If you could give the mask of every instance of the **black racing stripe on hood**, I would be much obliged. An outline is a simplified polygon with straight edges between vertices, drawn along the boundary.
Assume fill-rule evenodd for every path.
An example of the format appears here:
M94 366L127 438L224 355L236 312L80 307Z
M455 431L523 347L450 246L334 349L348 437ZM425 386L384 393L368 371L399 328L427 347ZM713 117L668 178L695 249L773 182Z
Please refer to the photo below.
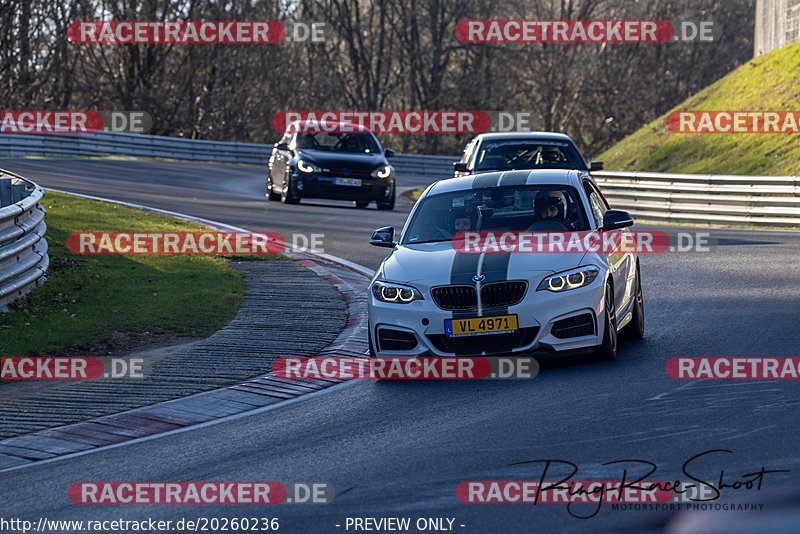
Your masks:
M485 278L480 284L483 285L494 282L506 281L508 278L508 270L511 254L485 254L481 271ZM508 314L508 307L502 308L492 308L488 310L483 310L482 316L491 316L504 315Z
M470 254L456 253L453 260L451 268L450 285L469 285L474 287L475 283L473 279L477 272L480 258L480 254ZM452 313L454 318L474 317L476 314L476 310L454 310Z
M452 263L450 281L454 285L474 285L473 277L477 272L480 258L480 254L464 253L456 253Z
M487 174L477 175L472 183L472 189L492 187L496 186L499 180L499 174L502 175L502 173L491 172Z

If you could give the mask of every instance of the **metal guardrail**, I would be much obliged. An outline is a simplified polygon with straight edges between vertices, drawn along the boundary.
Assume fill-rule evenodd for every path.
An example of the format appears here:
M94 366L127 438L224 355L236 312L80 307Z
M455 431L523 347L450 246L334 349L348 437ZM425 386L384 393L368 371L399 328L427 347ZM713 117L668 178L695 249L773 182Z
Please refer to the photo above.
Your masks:
M0 134L0 156L28 155L55 156L122 156L177 159L239 163L266 164L273 146L260 144L223 142L196 140L172 137L108 132L97 132L85 134Z
M728 176L603 171L592 173L614 207L627 210L635 217L648 220L696 223L718 223L800 227L800 177ZM0 156L23 155L68 156L115 156L158 157L202 161L259 164L266 165L273 145L262 144L219 142L137 134L98 132L91 134L0 134ZM399 154L390 161L399 177L412 175L433 181L453 176L452 164L459 156L433 156L409 154Z
M612 172L603 171L591 173L613 207L628 211L636 218L657 221L710 224L737 224L757 226L800 226L800 176L770 176L706 175L636 172Z
M390 160L390 164L394 167L397 175L401 176L408 175L412 175L429 178L431 182L441 179L444 179L453 177L453 163L460 160L460 156L432 156L412 154L398 154Z
M222 142L149 135L108 132L98 132L89 134L0 134L0 156L102 156L157 157L172 159L267 165L273 146L268 144ZM398 174L430 176L431 181L452 176L452 162L460 159L444 156L429 156L409 154L399 154L390 161Z
M6 310L10 302L26 294L38 283L44 280L49 266L48 245L44 235L46 231L45 211L40 202L44 194L43 189L34 183L10 172L0 169L0 197L3 201L0 211L0 311Z
M628 211L636 218L649 221L703 224L734 224L758 226L800 227L800 176L772 176L706 175L663 173L595 171L592 175L613 207ZM414 174L425 175L432 181L453 176L452 164L459 157L412 155L407 154L402 156Z

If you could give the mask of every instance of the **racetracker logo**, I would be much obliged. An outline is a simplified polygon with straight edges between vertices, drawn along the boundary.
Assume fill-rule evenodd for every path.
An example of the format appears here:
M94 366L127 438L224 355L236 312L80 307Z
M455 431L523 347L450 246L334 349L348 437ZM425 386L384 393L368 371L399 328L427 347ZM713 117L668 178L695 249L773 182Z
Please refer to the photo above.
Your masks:
M290 21L285 23L286 33L285 42L299 42L322 43L326 42L328 38L332 37L332 32L328 28L324 22L315 22L309 23L297 21Z
M99 112L91 111L3 111L0 126L0 133L29 133L33 134L50 133L94 133L104 129L104 118Z
M529 379L538 375L539 365L535 359L524 357L507 358L485 357L444 358L432 357L392 357L370 358L326 357L284 357L274 361L272 371L276 377L286 379L319 379L323 380L338 379L345 380L358 379L407 380L460 380L483 379Z
M146 112L120 111L3 111L0 117L0 133L29 133L33 134L50 133L94 133L100 131L107 131L133 133L145 133L152 128L152 120Z
M463 20L458 23L455 32L458 39L466 43L644 43L662 43L671 40L675 33L673 25L666 20Z
M67 34L70 41L82 44L137 44L146 43L169 44L196 44L213 43L236 44L273 44L282 41L286 36L286 27L278 21L76 21L69 25Z
M456 496L461 503L513 503L536 504L542 503L569 504L592 503L669 503L673 497L673 489L665 490L670 484L663 482L588 481L464 481L456 487Z
M78 482L69 487L69 498L76 504L213 504L278 504L286 498L286 489L282 484L274 482L102 482Z
M800 379L800 357L677 357L669 359L666 365L666 372L672 379L701 379L724 380L739 379L744 380L763 379L767 380L780 379Z
M613 253L617 252L660 253L670 249L670 237L662 232L624 232L612 231L606 232L592 231L570 232L523 232L507 231L503 232L483 231L456 232L452 240L452 246L457 252L466 254L531 253Z
M438 133L466 133L475 134L488 131L492 125L492 119L488 112L479 111L334 111L283 111L275 114L272 123L275 130L281 133L346 133L369 131L378 134Z
M505 132L528 131L534 131L537 126L536 118L531 112L525 111L488 111L491 122L490 132Z
M674 111L667 116L667 126L671 132L682 134L704 134L713 133L736 134L758 133L765 134L800 134L800 111Z
M150 375L151 366L150 361L142 358L126 358L64 357L4 357L0 363L0 380L91 380L104 378L109 379L143 379Z
M268 255L280 253L284 250L285 242L281 234L273 232L264 233L186 232L173 232L169 233L157 232L77 232L69 235L66 246L73 254L177 254L200 255Z
M77 482L71 485L68 492L70 500L77 504L158 504L177 505L200 504L225 505L246 504L327 504L333 500L335 493L333 485L325 482L220 482Z

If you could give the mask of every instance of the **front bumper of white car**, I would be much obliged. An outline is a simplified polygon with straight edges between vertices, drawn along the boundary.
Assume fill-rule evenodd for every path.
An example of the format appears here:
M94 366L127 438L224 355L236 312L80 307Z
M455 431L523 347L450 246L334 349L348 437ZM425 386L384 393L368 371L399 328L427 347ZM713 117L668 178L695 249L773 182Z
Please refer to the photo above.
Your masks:
M388 357L433 355L438 356L473 356L530 352L538 349L558 352L592 347L600 344L604 333L604 305L605 273L601 272L593 282L585 287L557 293L545 290L536 290L543 277L529 279L525 296L519 304L507 307L454 312L437 306L428 285L410 284L423 294L424 299L406 303L388 303L379 300L369 291L369 326L373 347L377 356ZM511 333L478 334L473 336L453 337L445 333L446 319L473 317L488 317L498 315L517 315L519 329Z

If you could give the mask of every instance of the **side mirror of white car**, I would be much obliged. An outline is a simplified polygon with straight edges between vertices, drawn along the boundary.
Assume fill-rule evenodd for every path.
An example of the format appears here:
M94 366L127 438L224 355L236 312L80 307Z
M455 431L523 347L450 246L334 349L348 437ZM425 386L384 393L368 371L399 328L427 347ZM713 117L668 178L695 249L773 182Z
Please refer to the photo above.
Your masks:
M395 230L394 227L385 227L374 231L370 241L370 244L374 246L393 248L396 244L394 241L394 234Z
M634 224L634 220L628 212L620 210L608 210L604 212L603 225L600 230L605 231L609 231L632 226Z

